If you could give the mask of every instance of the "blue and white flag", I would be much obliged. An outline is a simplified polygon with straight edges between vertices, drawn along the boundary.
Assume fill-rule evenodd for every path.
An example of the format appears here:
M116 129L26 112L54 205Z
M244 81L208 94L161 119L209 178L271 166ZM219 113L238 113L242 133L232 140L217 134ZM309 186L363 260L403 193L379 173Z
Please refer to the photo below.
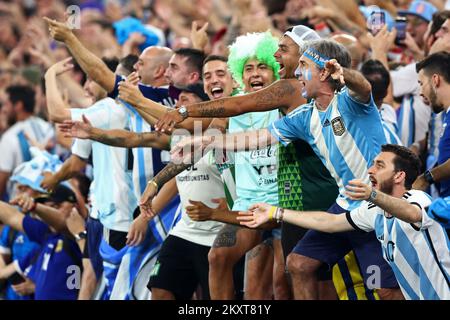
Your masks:
M179 197L175 196L171 201L164 209L161 213L149 222L149 227L145 239L140 245L127 248L117 271L117 275L110 298L112 300L149 300L151 297L151 293L147 288L147 284L149 280L150 274L161 248L163 242L174 225L177 223L181 216L181 206Z

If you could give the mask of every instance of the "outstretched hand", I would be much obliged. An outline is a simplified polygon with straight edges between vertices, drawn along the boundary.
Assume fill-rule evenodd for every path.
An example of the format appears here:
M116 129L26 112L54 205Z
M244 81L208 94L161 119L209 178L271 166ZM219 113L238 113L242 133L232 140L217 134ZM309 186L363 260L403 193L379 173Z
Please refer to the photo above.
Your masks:
M237 220L239 220L241 225L246 226L250 228L256 228L269 221L270 220L269 213L272 207L271 205L264 203L258 203L249 207L248 211L240 211Z
M85 115L83 113L82 118L82 122L80 121L66 120L62 123L58 125L59 128L66 138L70 138L89 139L91 138L92 130L93 129L92 125Z
M60 22L53 19L49 19L48 17L44 17L43 19L47 24L49 28L50 36L55 40L63 42L67 41L73 34L71 28L64 22Z

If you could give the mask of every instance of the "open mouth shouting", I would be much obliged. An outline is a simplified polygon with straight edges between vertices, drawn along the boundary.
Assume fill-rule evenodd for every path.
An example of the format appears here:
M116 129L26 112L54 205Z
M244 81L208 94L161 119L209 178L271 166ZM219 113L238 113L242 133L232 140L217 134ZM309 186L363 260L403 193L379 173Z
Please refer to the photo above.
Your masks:
M255 90L259 90L263 88L264 87L264 83L261 81L257 80L250 82L250 86Z
M223 88L216 86L217 87L213 87L210 91L211 95L215 98L213 99L218 99L222 97L224 92Z

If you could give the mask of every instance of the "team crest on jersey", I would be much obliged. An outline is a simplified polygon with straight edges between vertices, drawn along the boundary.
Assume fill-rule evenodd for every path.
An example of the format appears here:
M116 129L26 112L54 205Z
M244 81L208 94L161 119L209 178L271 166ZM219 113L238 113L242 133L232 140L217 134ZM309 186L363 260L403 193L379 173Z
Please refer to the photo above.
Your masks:
M341 117L335 117L331 122L332 128L335 135L340 136L341 136L345 133L346 129Z
M63 240L59 239L56 246L55 252L57 253L62 251L63 247Z
M154 266L150 274L150 276L157 276L159 273L160 266L160 262L158 261L157 261Z

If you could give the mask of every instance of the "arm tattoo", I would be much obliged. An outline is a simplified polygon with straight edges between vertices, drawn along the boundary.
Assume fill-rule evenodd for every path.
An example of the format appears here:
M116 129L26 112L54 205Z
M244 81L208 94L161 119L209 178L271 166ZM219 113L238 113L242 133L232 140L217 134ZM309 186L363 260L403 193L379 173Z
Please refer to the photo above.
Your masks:
M255 98L256 106L261 107L280 107L280 99L284 99L288 96L292 95L296 92L296 88L288 81L282 81L274 87L269 90L264 91L256 94L254 98Z
M121 147L127 147L127 139L123 137L118 136L114 136L108 135L108 131L102 131L102 133L100 133L95 137L93 137L93 140L95 140L104 144L112 146Z
M235 245L236 243L237 238L236 236L237 232L240 228L239 226L228 224L226 224L219 232L214 241L213 246L214 248L227 247L231 247Z
M171 162L158 173L153 179L157 184L158 185L158 189L161 189L164 184L180 173L185 170L193 164L183 164L185 163L177 164Z
M224 116L225 109L224 105L225 101L222 99L205 103L201 103L196 106L196 108L201 116L202 117L220 117Z

